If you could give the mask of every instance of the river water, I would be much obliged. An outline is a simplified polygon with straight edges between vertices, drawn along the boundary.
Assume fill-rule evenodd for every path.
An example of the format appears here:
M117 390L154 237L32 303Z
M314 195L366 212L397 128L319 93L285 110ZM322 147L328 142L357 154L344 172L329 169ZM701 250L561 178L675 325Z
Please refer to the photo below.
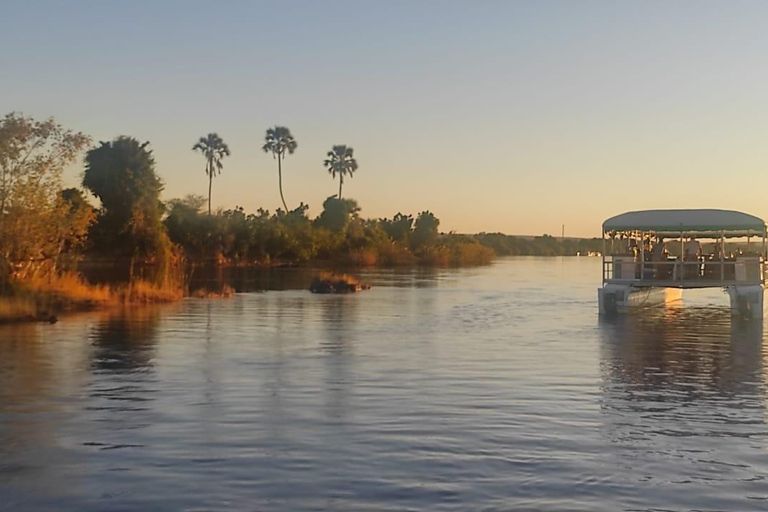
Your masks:
M601 262L592 258L507 258L480 269L362 273L373 289L356 295L322 296L306 292L308 272L296 270L245 272L229 277L240 293L227 300L189 299L174 305L64 317L59 323L0 327L0 510L265 510L560 510L564 511L717 510L768 510L768 426L766 422L766 372L762 322L730 320L726 297L720 290L686 296L684 307L664 308L609 320L598 319L596 296Z

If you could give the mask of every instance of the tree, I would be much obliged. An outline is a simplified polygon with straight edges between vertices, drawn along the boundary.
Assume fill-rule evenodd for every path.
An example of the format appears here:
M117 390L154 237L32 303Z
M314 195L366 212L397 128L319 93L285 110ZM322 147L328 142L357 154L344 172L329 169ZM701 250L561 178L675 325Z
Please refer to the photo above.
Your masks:
M74 162L90 141L89 137L81 133L65 129L52 119L40 122L16 113L10 113L0 120L0 269L0 279L11 277L21 278L55 272L63 252L77 247L92 218L86 214L70 217L70 207L61 194L61 174L64 167Z
M154 170L155 163L148 142L140 143L134 138L122 136L110 142L101 142L99 147L88 151L86 158L86 167L83 177L83 185L101 201L102 208L97 222L96 239L97 248L134 258L138 256L148 259L163 259L166 264L169 256L169 242L161 222L162 209L159 197L164 186Z
M280 126L276 126L266 130L265 143L262 148L264 152L271 152L278 163L279 189L282 203L287 213L289 210L284 199L282 187L282 171L281 162L285 157L286 153L293 154L297 147L297 143L288 128Z
M214 176L221 173L223 168L222 159L226 156L230 156L230 151L227 145L217 133L210 133L205 137L201 137L197 143L192 148L193 151L200 151L206 159L206 166L205 170L206 174L209 178L208 205L208 214L211 215L211 195L212 181Z
M407 242L413 226L413 219L412 215L403 215L402 213L398 212L392 220L386 219L380 219L380 224L389 237L394 241L399 242Z
M95 209L89 204L81 190L74 188L67 188L60 192L60 200L63 206L61 210L63 214L58 220L66 236L61 238L59 254L68 260L57 261L58 265L69 263L73 265L79 259L77 251L86 245L89 228L95 220L97 216Z
M339 233L343 232L349 223L350 219L358 215L360 208L355 200L351 199L339 199L334 196L330 196L323 202L323 211L316 220L316 224L320 227L326 228L334 232Z
M188 195L181 199L173 199L168 202L168 213L164 222L170 240L184 248L188 255L197 258L213 257L215 232L218 227L219 215L206 215L203 210L206 203L205 197L196 195Z
M437 239L438 233L438 229L440 222L438 218L433 215L430 211L422 211L417 217L415 223L415 227L410 240L415 248L433 244Z
M357 162L353 156L353 148L342 145L334 145L331 151L326 154L328 158L324 161L324 165L333 178L339 175L339 190L338 199L342 199L342 188L345 175L347 175L351 178L358 167Z

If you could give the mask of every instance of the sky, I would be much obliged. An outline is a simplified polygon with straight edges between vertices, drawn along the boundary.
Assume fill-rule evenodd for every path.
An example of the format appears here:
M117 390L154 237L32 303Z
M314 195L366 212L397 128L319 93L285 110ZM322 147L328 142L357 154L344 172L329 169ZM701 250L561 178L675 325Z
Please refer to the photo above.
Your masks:
M166 199L208 192L204 158L190 149L200 136L217 131L233 151L213 185L213 207L275 210L280 204L275 160L260 150L268 126L289 126L299 146L284 162L283 187L289 208L305 202L317 216L325 198L338 192L338 185L322 166L325 155L335 143L353 146L360 169L344 183L343 196L357 199L366 218L430 210L441 219L440 230L470 233L483 231L525 235L559 234L564 224L566 236L599 236L602 220L625 211L654 208L731 208L768 218L763 191L768 163L768 1L476 1L422 0L374 2L369 0L268 2L135 0L131 2L0 0L0 115L15 111L40 119L50 117L101 142L125 134L151 143ZM66 185L78 186L82 163L65 172Z

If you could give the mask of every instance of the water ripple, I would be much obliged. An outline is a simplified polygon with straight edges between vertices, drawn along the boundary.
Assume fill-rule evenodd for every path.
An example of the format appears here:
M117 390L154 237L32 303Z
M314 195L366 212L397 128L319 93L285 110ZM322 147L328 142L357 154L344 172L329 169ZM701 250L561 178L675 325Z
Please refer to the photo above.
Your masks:
M238 270L238 291L271 290L218 301L190 299L168 308L141 308L65 319L56 325L0 327L0 510L443 510L654 511L658 510L763 510L768 476L765 351L762 323L731 321L723 295L693 294L684 307L661 309L604 321L597 317L596 292L599 262L589 258L557 259L510 258L483 269L426 271L373 271L363 277L375 288L356 296L314 296L303 290L307 275L295 269L258 275Z

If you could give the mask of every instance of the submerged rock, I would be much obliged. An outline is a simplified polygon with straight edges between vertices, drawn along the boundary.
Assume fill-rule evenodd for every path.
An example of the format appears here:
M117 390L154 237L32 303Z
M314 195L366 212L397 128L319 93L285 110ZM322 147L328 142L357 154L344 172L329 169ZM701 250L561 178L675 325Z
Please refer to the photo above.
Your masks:
M370 285L362 284L356 279L349 276L342 275L342 276L323 275L314 278L309 288L312 293L353 293L365 290L370 289Z

